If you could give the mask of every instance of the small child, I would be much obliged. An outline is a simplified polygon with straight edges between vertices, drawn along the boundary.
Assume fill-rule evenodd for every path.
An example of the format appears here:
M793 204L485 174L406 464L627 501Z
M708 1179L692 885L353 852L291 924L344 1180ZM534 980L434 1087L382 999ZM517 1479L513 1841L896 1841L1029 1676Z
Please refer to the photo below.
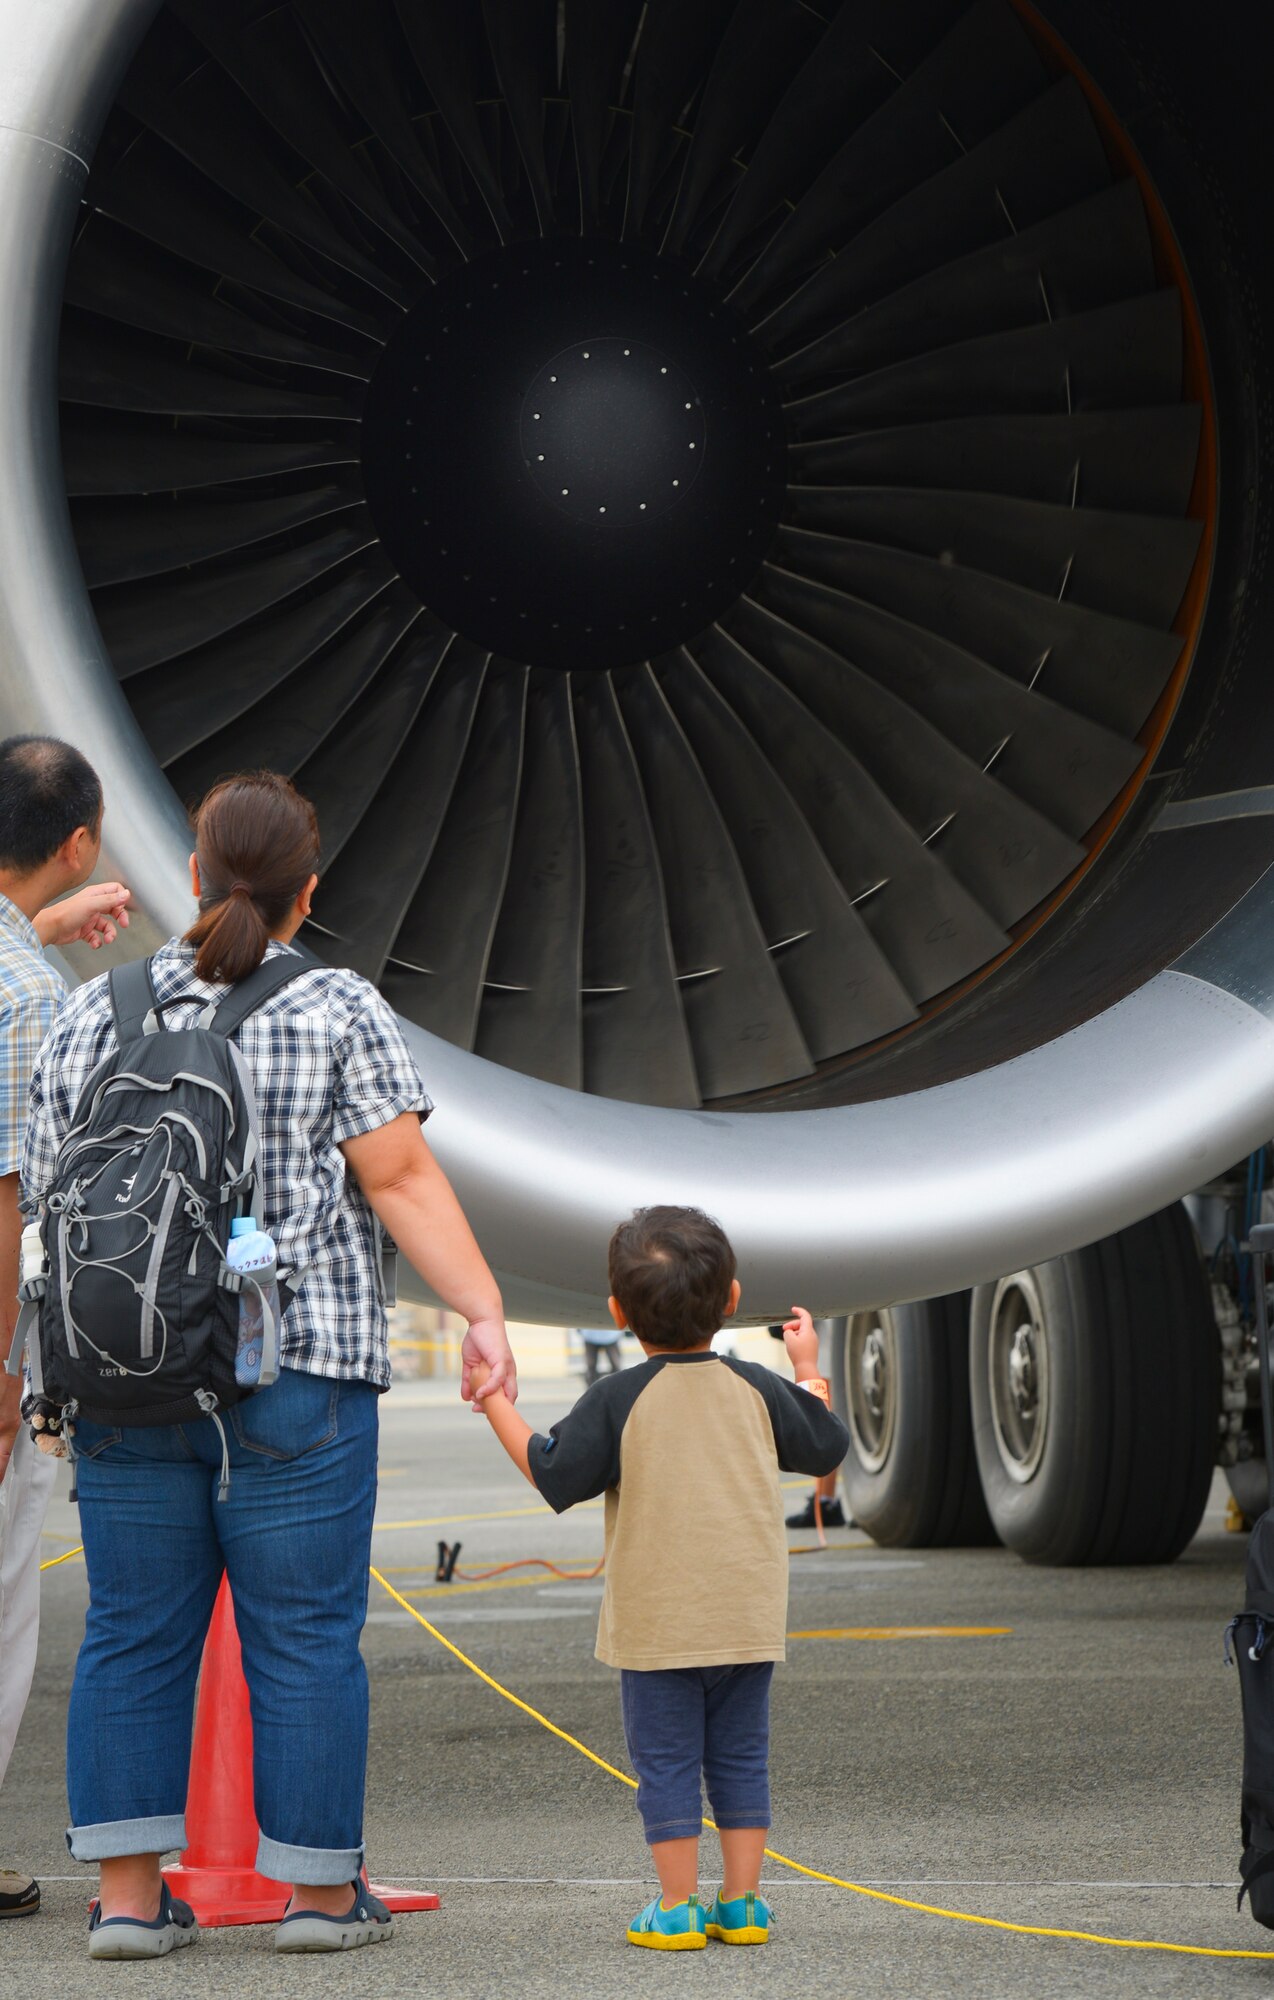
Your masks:
M766 1942L771 1912L757 1893L769 1825L768 1710L773 1663L784 1659L789 1565L778 1482L781 1470L817 1476L833 1472L848 1450L848 1430L830 1410L827 1383L818 1375L818 1338L808 1312L797 1307L784 1332L798 1387L766 1367L713 1353L712 1336L740 1302L734 1252L718 1224L695 1208L657 1207L638 1211L615 1230L609 1249L610 1310L618 1327L631 1329L649 1359L590 1387L547 1437L533 1433L500 1391L481 1406L509 1455L557 1512L605 1492L606 1569L596 1657L620 1670L624 1732L638 1781L638 1805L662 1890L626 1931L630 1943L662 1949L702 1949L708 1937L740 1945ZM720 1836L724 1882L707 1911L697 1897L703 1779ZM699 1546L711 1523L732 1522L728 1543L712 1559Z

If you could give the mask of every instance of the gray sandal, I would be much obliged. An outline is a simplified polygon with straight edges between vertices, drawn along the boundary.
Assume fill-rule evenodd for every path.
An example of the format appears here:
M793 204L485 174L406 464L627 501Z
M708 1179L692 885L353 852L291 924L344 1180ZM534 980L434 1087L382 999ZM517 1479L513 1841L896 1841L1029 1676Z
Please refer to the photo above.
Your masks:
M90 1958L111 1960L158 1958L197 1940L199 1928L191 1906L173 1898L165 1880L162 1887L158 1917L150 1921L124 1917L102 1918L100 1903L95 1903L90 1916L89 1937Z
M355 1879L352 1885L354 1900L350 1910L342 1915L331 1915L313 1910L296 1909L283 1918L275 1935L275 1953L326 1952L348 1950L387 1938L392 1932L392 1917L387 1907L369 1891L361 1880Z

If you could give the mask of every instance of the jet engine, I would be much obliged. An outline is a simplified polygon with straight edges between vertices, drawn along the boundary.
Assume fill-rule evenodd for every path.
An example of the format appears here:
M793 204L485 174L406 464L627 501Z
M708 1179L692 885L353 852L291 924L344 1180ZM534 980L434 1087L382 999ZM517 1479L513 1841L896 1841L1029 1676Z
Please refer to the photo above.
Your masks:
M598 1313L609 1227L635 1203L690 1199L719 1214L738 1246L748 1312L877 1313L853 1338L860 1373L881 1308L955 1294L1129 1228L1220 1173L1274 1130L1274 699L1271 695L1264 158L1241 96L1269 30L1150 0L4 0L0 0L0 726L58 732L91 754L108 787L107 856L147 913L138 946L186 925L186 807L223 771L266 763L289 772L318 805L326 852L310 945L374 979L402 1017L439 1110L429 1130L519 1315L586 1322Z

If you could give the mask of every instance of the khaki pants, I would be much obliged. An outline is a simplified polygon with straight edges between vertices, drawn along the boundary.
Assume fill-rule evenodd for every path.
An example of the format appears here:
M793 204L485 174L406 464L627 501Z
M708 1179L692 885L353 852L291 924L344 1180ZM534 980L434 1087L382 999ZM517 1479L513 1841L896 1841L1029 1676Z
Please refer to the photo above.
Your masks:
M3 1782L32 1683L36 1658L39 1623L41 1533L57 1470L57 1460L37 1450L26 1424L21 1425L0 1491L0 1783Z

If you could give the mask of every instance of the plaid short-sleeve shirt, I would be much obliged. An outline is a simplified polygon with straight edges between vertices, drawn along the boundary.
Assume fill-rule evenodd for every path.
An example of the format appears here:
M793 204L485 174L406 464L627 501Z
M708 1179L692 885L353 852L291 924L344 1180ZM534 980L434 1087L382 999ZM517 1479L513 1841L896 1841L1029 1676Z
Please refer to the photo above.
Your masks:
M361 1379L386 1388L390 1379L386 1315L380 1291L377 1239L373 1217L338 1148L342 1142L383 1126L406 1111L426 1118L432 1106L395 1017L371 983L352 972L315 966L267 999L235 1036L253 1077L261 1128L261 1220L277 1245L280 1264L308 1270L282 1324L281 1359L298 1370L336 1379ZM34 1206L51 1179L57 1152L85 1082L113 1045L114 1030L106 978L96 978L71 994L34 1070L22 1171L24 1198ZM152 978L166 1028L189 1028L204 1007L227 991L195 977L193 947L172 939L152 959ZM268 958L289 948L272 942Z
M15 1173L20 1167L30 1081L42 1043L53 1024L66 989L63 981L46 959L33 924L8 898L0 894L0 1176Z

